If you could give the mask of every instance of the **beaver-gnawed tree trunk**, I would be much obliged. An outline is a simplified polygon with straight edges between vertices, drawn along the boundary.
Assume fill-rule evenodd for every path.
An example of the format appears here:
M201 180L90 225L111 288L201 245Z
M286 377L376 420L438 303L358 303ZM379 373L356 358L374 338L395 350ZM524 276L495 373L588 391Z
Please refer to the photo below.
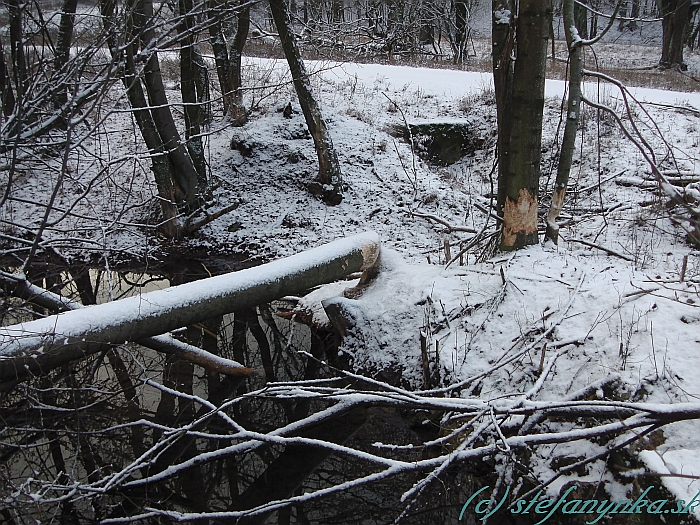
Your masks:
M559 227L556 221L562 210L570 173L575 145L575 141L580 115L580 107L582 95L583 60L583 50L581 36L577 29L586 27L587 23L586 19L578 19L574 0L565 0L563 4L563 12L567 46L569 51L569 90L566 121L557 171L556 179L549 212L547 217L546 238L558 244Z
M498 146L499 152L498 198L499 212L503 220L500 248L504 250L518 249L538 242L537 219L541 150L541 142L547 45L550 23L553 11L551 0L520 0L517 10L517 20L514 21L516 2L512 0L494 0L492 6L494 45L494 77L496 92L499 134ZM513 55L516 60L511 64Z

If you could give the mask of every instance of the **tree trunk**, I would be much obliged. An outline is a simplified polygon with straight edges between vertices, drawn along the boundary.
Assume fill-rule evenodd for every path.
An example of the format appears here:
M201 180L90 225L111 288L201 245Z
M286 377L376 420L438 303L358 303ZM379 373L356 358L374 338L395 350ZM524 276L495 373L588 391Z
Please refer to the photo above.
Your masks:
M624 19L628 17L628 5L629 1L628 0L624 0L621 4L620 11L619 10L620 16L620 20L618 26L618 31L622 31L625 27L626 22Z
M17 96L17 103L21 104L28 88L28 81L23 40L23 17L22 15L23 7L18 0L8 0L9 24L10 33L11 55L13 70L13 74Z
M137 70L136 59L139 55L139 43L143 49L155 42L155 32L152 27L153 11L151 0L130 0L127 9L129 16L124 26L115 25L115 4L113 0L101 0L100 8L108 45L114 61L124 63L122 80L137 124L150 154L153 171L164 221L160 226L160 230L169 237L178 239L183 236L185 231L183 223L179 218L179 206L190 207L198 202L206 187L206 179L203 173L198 172L186 148L182 143L171 113L161 76L157 50L152 49L146 59L146 65L142 74ZM126 45L120 50L117 32L124 32Z
M250 8L248 5L238 16L236 32L231 46L230 57L228 68L227 87L233 95L231 100L232 104L230 108L229 113L235 125L243 125L247 120L248 115L243 104L241 67L242 69L242 53L248 36L250 24Z
M175 191L172 181L171 167L167 157L166 152L151 115L141 83L136 71L134 58L138 51L136 40L133 35L133 26L130 24L126 31L129 44L125 47L123 57L119 52L114 34L118 30L114 23L115 14L114 12L115 4L113 0L101 0L100 5L101 14L105 31L108 35L107 42L114 61L124 61L124 72L122 81L126 89L128 99L135 119L150 155L152 168L159 197L159 202L164 221L160 227L161 231L170 238L180 238L184 231L183 226L178 216Z
M581 89L583 70L583 50L580 37L577 31L578 25L575 21L575 7L574 0L564 0L564 23L567 44L569 51L569 65L570 69L567 117L562 143L552 201L547 218L546 239L551 239L556 245L558 242L559 226L555 223L562 210L572 162L576 136L580 113L580 106L582 93ZM586 25L585 19L582 26Z
M338 0L332 0L331 5L331 23L339 23L343 21L343 10L342 3Z
M179 0L178 4L182 23L178 24L178 31L181 37L180 48L181 89L185 120L185 130L187 142L187 149L198 175L198 191L201 197L206 190L206 182L207 178L203 139L201 135L201 125L209 121L209 112L207 108L209 101L209 94L208 73L199 49L194 40L194 27L196 23L192 11L193 7L192 0Z
M223 100L224 114L230 116L233 121L234 125L243 125L247 120L247 114L242 104L241 56L248 36L250 21L250 9L248 5L238 13L235 32L229 53L220 18L223 7L219 4L219 0L211 0L208 8L209 22L210 42L213 48L218 78Z
M553 11L551 0L521 0L516 25L516 57L512 78L512 94L508 103L500 109L499 136L504 135L503 140L499 139L499 177L498 184L499 210L503 219L502 236L500 246L502 250L518 249L538 242L537 213L540 171L542 125L548 30ZM504 26L513 22L499 22L505 12L494 10L494 25ZM497 104L503 104L504 85L500 87L501 94L497 91ZM501 62L506 61L506 55L501 55ZM498 0L492 5L503 4Z
M455 63L461 64L464 60L464 53L466 46L467 24L467 19L468 15L466 1L457 1L455 4L455 20L456 36L455 40L456 45L455 54Z
M134 116L150 154L152 169L158 192L160 206L164 221L161 225L160 230L169 237L177 239L183 237L184 227L178 213L176 192L171 171L171 164L168 159L167 153L152 117L147 108L148 104L140 82L135 70L133 50L127 49L127 53L125 65L125 74L123 80Z
M313 138L319 162L319 172L316 184L312 184L311 190L321 194L323 199L327 204L336 205L342 201L342 175L337 155L320 108L313 95L309 79L293 31L290 18L284 0L270 0L272 15L279 34L283 49L292 74L294 84L305 119L310 133Z
M81 309L88 305L96 304L95 296L92 290L90 280L86 270L76 282L83 305L32 284L24 278L2 272L0 272L0 284L11 296L18 297L53 313L57 313ZM237 362L219 357L215 351L211 352L180 341L168 334L138 340L139 344L156 351L188 361L201 366L211 373L221 373L229 375L244 376L254 371L244 367Z
M67 72L61 72L68 62L73 36L75 14L77 5L77 0L65 0L61 12L59 27L55 48L54 65L54 70L59 76L60 81L57 87L53 102L55 110L61 110L67 103L67 80L66 76ZM61 117L62 124L65 125L65 117Z
M686 39L685 43L692 51L698 47L700 31L700 22L698 22L697 10L695 10L693 14L690 18L690 30Z
M640 0L632 0L631 15L632 20L628 23L628 28L632 31L637 30L638 26L636 19L640 18Z
M599 12L601 8L601 0L586 0L588 5L592 6L592 10L590 14L590 21L589 28L587 32L589 38L591 39L596 37L598 29L598 17L597 12Z
M6 66L1 38L0 41L0 101L2 112L5 117L9 117L14 111L15 99L8 71Z
M9 27L10 41L10 52L12 64L12 70L15 87L15 96L12 105L13 109L16 109L15 120L8 127L8 136L15 136L21 134L22 120L27 120L27 116L24 113L25 107L23 102L29 86L29 82L27 74L24 45L23 16L25 5L18 0L8 0Z
M510 127L509 120L510 112L505 110L511 107L513 72L513 57L515 29L514 22L515 4L514 0L493 0L492 9L493 73L497 112L498 143L497 144L499 166L498 181L505 177L509 158L501 153L508 150L509 135L504 131ZM504 200L500 193L503 188L499 184L499 203Z
M173 178L173 184L179 204L183 205L189 208L196 204L206 186L206 182L197 171L188 152L183 144L172 115L163 83L157 51L152 50L144 68L144 81L150 105L150 112L170 161ZM141 38L142 48L149 46L157 39L153 27L154 19L152 0L136 0L137 12L143 25L135 27Z
M228 65L229 59L223 27L221 21L221 17L223 8L218 0L208 0L206 10L208 18L210 40L209 41L213 49L217 75L222 95L224 110L224 114L227 114L229 103L229 95L226 86L226 81L228 73Z
M687 67L683 60L684 37L689 18L690 8L690 0L658 0L659 4L660 15L662 18L662 30L663 34L662 47L662 54L660 62L660 66L664 68L673 68L677 67L685 71Z
M588 9L585 7L576 3L574 6L574 13L575 25L581 38L585 39L589 38L588 35ZM565 33L568 28L565 27ZM586 3L586 0L582 3Z

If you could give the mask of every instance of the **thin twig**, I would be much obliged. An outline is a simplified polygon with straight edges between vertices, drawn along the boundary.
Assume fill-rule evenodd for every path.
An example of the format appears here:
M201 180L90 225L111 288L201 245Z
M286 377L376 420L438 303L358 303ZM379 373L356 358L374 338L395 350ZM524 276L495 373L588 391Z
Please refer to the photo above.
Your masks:
M581 239L576 239L572 238L566 239L562 237L565 242L572 242L577 243L606 252L610 255L618 257L622 259L630 262L634 262L634 259L630 257L615 251L609 248L586 241Z
M415 216L436 222L445 226L448 233L455 231L470 233L477 233L476 229L460 226L456 226L452 225L446 220L435 215L420 212L416 211L408 212Z

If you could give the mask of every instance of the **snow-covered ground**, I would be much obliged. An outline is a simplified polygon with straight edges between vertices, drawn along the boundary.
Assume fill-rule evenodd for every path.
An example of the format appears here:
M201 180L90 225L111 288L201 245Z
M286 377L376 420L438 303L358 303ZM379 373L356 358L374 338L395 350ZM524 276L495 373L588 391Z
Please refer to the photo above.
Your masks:
M398 369L398 384L421 389L420 332L426 333L433 360L437 359L441 386L457 383L489 370L550 329L546 349L530 352L485 376L478 393L486 401L531 388L545 360L558 357L537 399L556 400L610 374L619 374L623 384L619 392L638 402L673 403L698 400L700 393L700 275L700 254L685 242L685 230L669 218L669 209L656 191L637 186L650 176L648 166L611 119L586 109L561 232L562 242L495 256L483 243L446 268L445 242L454 256L481 228L495 228L488 214L495 188L491 174L494 160L495 112L490 74L378 65L312 63L315 91L319 94L344 173L346 189L342 204L330 208L309 194L306 185L315 178L315 152L286 76L284 63L261 59L246 59L247 86L259 86L246 99L258 106L247 125L233 129L220 119L212 124L207 149L214 185L211 213L237 201L238 208L204 227L182 246L165 246L152 229L139 226L156 209L146 156L132 154L141 141L122 100L115 101L115 112L99 125L102 135L87 138L71 158L68 182L59 196L54 218L63 219L44 236L60 251L81 242L86 252L113 262L126 254L162 258L184 249L200 255L244 254L270 260L365 230L375 230L382 240L382 272L358 302L373 328L377 344L351 355L357 369L370 375ZM700 173L700 94L632 89L642 103L632 111L663 169ZM431 166L412 154L410 145L387 132L403 122L403 115L409 122L431 120L468 121L479 145L475 153L448 167ZM693 421L666 426L662 441L641 456L649 469L661 473L700 476L700 422ZM41 215L32 203L46 201L52 189L43 173L25 169L12 186L14 201L2 210L2 218L15 224L4 233L20 239L27 235L17 225L38 223ZM542 202L548 204L561 132L563 81L548 81L543 150ZM553 474L548 455L580 456L596 448L579 442L540 448L531 465L541 480ZM700 488L700 482L690 478L662 478L675 497L689 501ZM588 96L621 110L621 97L614 87L586 85ZM575 479L607 482L612 495L622 490L599 461ZM42 159L26 159L26 166L52 164L55 150ZM291 100L296 111L286 120L279 110ZM555 491L572 478L564 476L550 488Z
M489 74L378 65L312 64L321 71L314 86L321 95L348 186L343 204L331 209L305 195L304 184L314 176L311 141L300 137L304 119L296 113L290 121L271 110L232 134L254 146L250 157L228 149L229 133L211 143L218 162L235 167L230 180L244 201L234 214L211 225L201 234L207 239L263 248L266 253L285 255L314 244L371 228L379 233L384 247L382 273L358 302L374 329L377 344L350 356L358 370L375 375L398 370L405 386L421 388L420 331L428 333L429 348L438 347L441 384L453 384L487 371L557 322L546 348L558 360L538 399L555 401L609 374L620 374L628 399L665 403L697 400L700 395L700 377L694 373L700 351L700 258L685 242L683 230L674 225L656 192L617 184L624 177L649 178L648 166L610 120L603 119L598 129L593 110L586 113L577 163L572 173L573 191L562 231L563 238L585 240L609 249L628 260L573 242L534 247L511 255L497 255L477 264L478 253L465 254L464 264L445 267L444 240L450 241L453 256L474 234L447 231L445 225L422 217L437 216L453 227L483 228L489 200L495 121ZM697 173L700 138L696 110L700 105L700 95L639 88L631 91L644 104L634 110L648 139L659 152L667 141L676 158L659 160L665 168ZM403 120L393 101L410 121L462 119L471 123L485 147L449 168L430 166L412 157L409 145L384 132ZM641 455L651 471L700 477L700 421L666 426L662 443ZM492 399L530 389L545 358L538 350L489 374L480 389L481 398ZM551 179L564 82L548 81L544 138L543 197ZM578 443L541 448L531 465L542 480L552 476L549 455L585 456L597 447ZM598 461L585 475L562 476L549 489L555 494L568 480L605 481L611 495L625 492ZM676 497L689 502L700 487L692 478L662 478ZM620 109L621 98L614 88L588 84L587 95ZM290 162L291 154L300 152L309 162ZM268 70L271 66L264 60L254 60L255 67ZM684 256L689 256L683 283L680 279ZM235 233L226 232L232 221L241 225ZM273 108L288 101L282 96Z

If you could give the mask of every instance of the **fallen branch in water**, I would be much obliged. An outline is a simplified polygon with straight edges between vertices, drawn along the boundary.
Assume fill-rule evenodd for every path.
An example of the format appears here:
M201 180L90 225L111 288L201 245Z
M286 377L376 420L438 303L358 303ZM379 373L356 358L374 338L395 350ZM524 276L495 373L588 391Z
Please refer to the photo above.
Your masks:
M317 285L335 281L350 273L373 270L379 258L379 244L377 234L370 232L338 240L328 244L293 256L256 267L177 286L103 304L76 309L42 319L0 328L0 382L21 380L32 375L41 374L67 363L129 341L138 341L225 314L262 304L287 295L293 295ZM161 351L182 344L171 338L164 339L160 336L150 341ZM202 350L188 345L177 350L190 360L203 358ZM235 370L248 370L237 363L216 359L216 366L230 365Z
M213 373L222 373L228 375L246 375L256 371L246 367L238 362L215 355L200 348L181 341L168 334L139 339L138 344L159 352L176 356L201 366ZM84 309L86 306L32 284L23 277L14 275L4 272L0 272L0 283L6 286L11 295L18 297L36 305L56 313Z

